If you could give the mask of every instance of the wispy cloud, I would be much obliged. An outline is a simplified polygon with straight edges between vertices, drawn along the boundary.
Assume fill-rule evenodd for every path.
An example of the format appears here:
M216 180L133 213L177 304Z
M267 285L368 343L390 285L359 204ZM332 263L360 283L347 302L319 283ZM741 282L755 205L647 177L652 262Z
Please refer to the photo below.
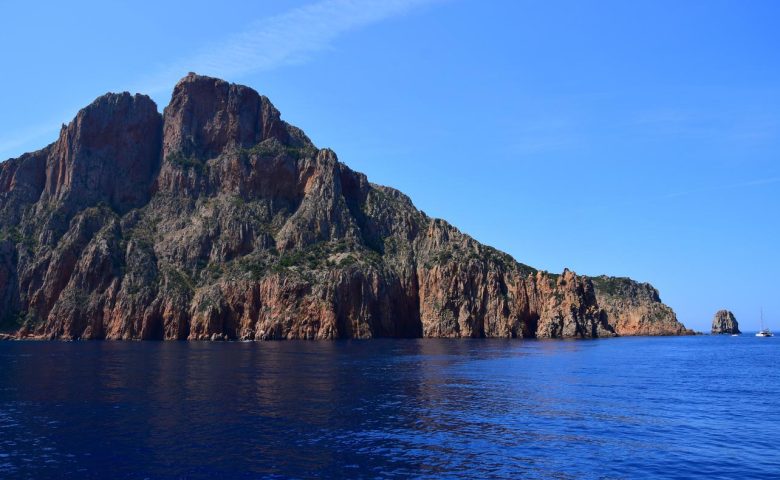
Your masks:
M49 135L55 132L56 128L52 125L56 125L56 121L16 131L11 134L0 137L0 161L6 160L6 152L10 155L14 152L45 135Z
M446 0L326 0L293 9L278 15L258 20L245 29L220 42L206 46L199 51L140 81L138 90L153 93L168 90L181 77L190 71L227 78L235 78L250 73L303 62L314 53L331 47L334 40L347 32L411 12L416 9Z
M777 140L780 135L780 118L775 111L768 110L763 103L756 105L730 105L714 109L709 107L687 108L658 108L638 112L627 125L638 128L648 136L665 138L690 139L697 141L715 141L722 144L744 147L760 146Z
M349 32L447 0L323 0L293 9L281 14L257 20L247 28L213 44L204 46L198 51L189 53L168 66L137 79L130 90L152 94L170 90L177 80L190 71L231 79L235 79L252 72L267 70L304 62L318 52L332 47L334 40ZM0 159L8 158L23 149L29 150L32 143L54 139L61 121L72 116L75 110L52 121L23 128L0 137Z
M0 138L0 161L5 160L13 155L15 156L25 151L31 151L36 150L55 140L63 119L71 118L78 110L76 107L67 111L62 111L59 115L50 117L48 121L39 124L22 127L14 131L3 134Z
M534 156L539 154L570 149L582 143L583 139L582 126L570 114L562 113L556 116L544 115L532 115L528 121L521 122L513 127L512 141L508 147L510 153L521 157L528 156Z
M780 177L768 177L770 178L757 179L743 182L720 185L712 185L712 186L676 192L665 195L660 198L669 199L691 195L701 193L708 193L717 191L730 190L780 183Z

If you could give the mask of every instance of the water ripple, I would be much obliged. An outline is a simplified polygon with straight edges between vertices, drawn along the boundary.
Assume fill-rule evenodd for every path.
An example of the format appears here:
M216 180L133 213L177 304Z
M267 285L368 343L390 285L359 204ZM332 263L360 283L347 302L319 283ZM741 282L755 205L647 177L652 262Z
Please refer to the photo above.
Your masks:
M76 342L70 343L0 342L0 478L487 478L573 479L696 478L778 478L780 463L777 441L780 437L780 341L725 337L687 337L683 338L630 338L575 342L479 340L443 340L247 343L154 343Z

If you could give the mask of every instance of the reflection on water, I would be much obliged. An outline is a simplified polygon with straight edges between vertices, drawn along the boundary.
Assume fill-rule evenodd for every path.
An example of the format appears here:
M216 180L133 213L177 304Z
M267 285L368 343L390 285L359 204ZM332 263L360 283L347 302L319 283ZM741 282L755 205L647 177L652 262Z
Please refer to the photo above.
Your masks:
M593 341L411 340L251 343L162 343L152 342L0 343L0 478L76 478L328 477L535 478L769 478L780 470L780 456L775 442L780 438L780 347L780 342L749 338L699 337L691 338L630 338Z

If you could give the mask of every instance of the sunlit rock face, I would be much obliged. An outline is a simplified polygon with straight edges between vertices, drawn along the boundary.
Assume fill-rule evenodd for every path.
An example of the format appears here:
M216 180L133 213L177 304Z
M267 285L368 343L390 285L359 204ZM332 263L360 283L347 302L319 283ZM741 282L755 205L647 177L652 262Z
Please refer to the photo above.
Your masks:
M249 88L192 73L178 83L163 116L148 96L107 93L80 112L51 146L0 164L0 295L3 336L74 339L320 339L390 337L595 337L621 335L674 335L688 333L650 285L609 277L587 278L566 270L560 276L538 271L465 235L443 220L430 218L415 208L409 198L394 189L369 183L366 176L342 164L332 150L316 148L302 131L284 122L270 101Z
M738 323L733 313L727 310L721 310L715 313L712 323L711 334L740 334Z

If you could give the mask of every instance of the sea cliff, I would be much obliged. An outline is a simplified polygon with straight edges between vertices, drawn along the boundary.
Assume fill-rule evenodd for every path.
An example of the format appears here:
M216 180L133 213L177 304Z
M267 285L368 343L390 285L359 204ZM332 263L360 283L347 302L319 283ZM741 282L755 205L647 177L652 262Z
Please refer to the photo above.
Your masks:
M689 333L652 286L623 278L581 276L567 270L558 275L536 270L491 247L485 246L443 220L428 217L398 190L374 184L339 161L334 151L317 148L301 130L286 123L268 99L250 88L191 73L176 84L171 101L160 116L154 102L145 95L105 94L83 109L50 146L0 163L0 329L12 338L82 339L315 339L391 337L596 337L622 335L676 335Z

